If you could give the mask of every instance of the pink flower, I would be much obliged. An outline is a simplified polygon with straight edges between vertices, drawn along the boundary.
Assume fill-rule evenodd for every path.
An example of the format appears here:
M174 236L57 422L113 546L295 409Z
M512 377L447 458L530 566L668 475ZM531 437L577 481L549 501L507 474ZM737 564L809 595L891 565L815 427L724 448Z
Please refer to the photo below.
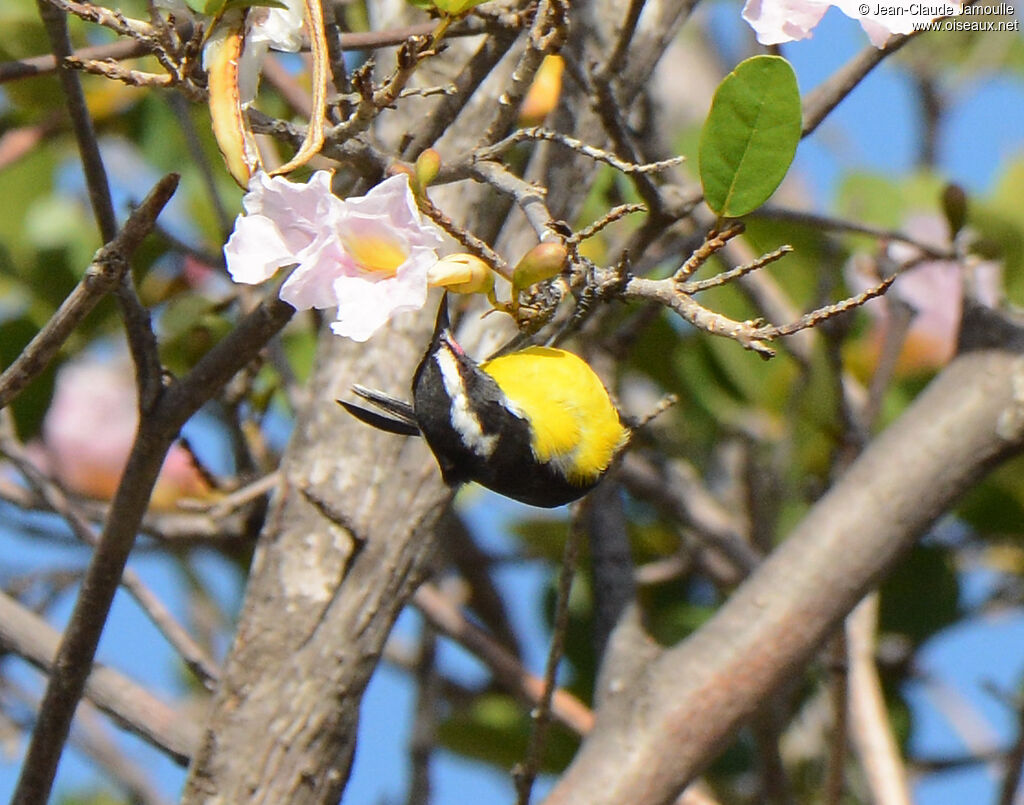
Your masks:
M134 440L138 422L138 407L133 370L124 359L108 361L78 360L64 366L57 375L54 397L43 423L41 448L33 450L42 469L49 471L66 487L77 493L99 499L110 499L115 492ZM170 508L180 497L206 497L210 491L186 450L177 443L168 452L150 502L156 508Z
M928 22L936 18L931 16L904 14L900 15L886 14L881 15L869 13L879 9L879 4L874 0L866 4L861 0L836 0L830 3L819 0L747 0L741 15L753 28L760 44L776 44L808 38L830 6L834 5L850 18L858 20L874 46L880 49L891 35L912 33L916 24ZM950 2L953 12L958 15L963 8L960 2ZM861 11L866 5L870 11L866 14Z
M928 260L903 270L888 292L911 307L913 317L905 336L897 367L902 373L936 369L948 363L955 354L964 297L964 269L957 261ZM994 307L999 303L1000 265L993 262L980 262L974 266L974 290L982 304ZM904 229L918 240L941 247L946 239L947 223L937 215L915 215L904 221ZM873 351L877 351L890 324L890 311L884 299L873 299L865 305L873 320L870 336ZM877 271L865 271L863 265L854 261L847 265L846 278L853 289L861 291L877 282ZM897 265L908 263L920 255L919 250L907 243L895 242L887 247L887 259Z
M282 266L298 264L281 288L280 298L298 309L337 307L339 315L331 327L336 334L364 342L398 312L420 309L427 299L427 271L437 260L436 248L442 244L441 231L421 217L405 174L395 175L376 186L364 196L341 200L330 191L330 173L318 170L305 185L260 173L254 177L243 201L246 214L239 216L224 251L230 276L237 282L256 284L267 280Z

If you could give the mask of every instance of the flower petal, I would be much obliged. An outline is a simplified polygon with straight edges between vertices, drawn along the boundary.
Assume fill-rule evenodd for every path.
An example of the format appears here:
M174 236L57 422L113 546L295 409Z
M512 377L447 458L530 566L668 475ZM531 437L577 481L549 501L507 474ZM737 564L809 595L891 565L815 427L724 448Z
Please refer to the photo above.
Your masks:
M352 266L352 262L335 239L325 238L317 250L306 250L301 263L282 286L279 294L280 298L299 310L312 308L323 309L337 306L338 301L334 286L335 280L346 273L356 274L357 270Z
M421 309L425 303L427 295L427 272L437 259L433 251L419 246L393 277L375 279L365 274L339 277L334 284L338 307L337 319L331 326L333 333L361 342L366 340L398 313Z
M236 219L235 228L224 250L229 272L235 281L253 284L266 280L281 266L297 263L301 265L308 260L315 261L324 241L332 236L330 222L344 203L330 192L330 173L320 170L305 184L293 183L281 177L270 177L261 171L254 176L242 202L247 214ZM331 301L321 304L299 304L297 308L333 306Z
M270 278L281 266L295 262L293 251L286 242L274 221L262 215L240 216L236 218L234 230L224 248L224 253L229 273L235 282L247 284L257 284Z
M249 13L249 19L253 21L250 30L248 41L262 43L278 51L298 52L302 43L301 30L304 18L303 4L298 0L283 0L287 8L251 7Z
M812 30L820 21L829 7L827 3L813 2L813 0L747 0L742 12L743 17L755 31L758 41L762 44L776 44L808 38L812 35Z
M362 216L386 219L398 231L402 233L410 245L431 246L440 246L443 242L441 232L433 223L424 220L420 213L409 185L409 177L405 174L397 174L380 183L363 196L345 199L347 209Z
M443 242L441 230L421 217L406 175L392 177L360 197L341 200L330 192L331 175L320 170L304 185L261 173L254 176L243 202L246 214L239 217L225 250L230 275L238 282L257 283L266 280L282 265L297 265L280 289L280 298L298 309L338 307L338 320L331 326L335 332L363 342L399 311L419 309L426 302L428 269L437 262L436 248Z
M858 11L862 6L861 0L833 0L826 2L811 0L747 0L742 16L754 29L761 44L775 44L807 38L824 15L830 5L835 5L847 16L858 21L875 47L881 48L892 34L904 34L912 32L915 24L928 22L935 18L931 16L906 14L866 15ZM951 2L955 14L959 14L963 8L960 2Z

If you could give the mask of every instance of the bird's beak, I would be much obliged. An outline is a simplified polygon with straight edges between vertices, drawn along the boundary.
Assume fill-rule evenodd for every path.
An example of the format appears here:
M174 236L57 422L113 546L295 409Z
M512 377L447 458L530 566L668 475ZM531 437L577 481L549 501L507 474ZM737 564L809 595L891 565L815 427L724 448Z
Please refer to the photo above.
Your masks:
M448 293L446 290L443 295L439 306L432 338L433 341L438 341L443 333L450 330L450 322L448 310Z
M448 309L448 292L446 291L442 298L438 311L432 338L433 347L432 351L444 345L453 353L458 356L464 356L464 351L454 338L451 328Z

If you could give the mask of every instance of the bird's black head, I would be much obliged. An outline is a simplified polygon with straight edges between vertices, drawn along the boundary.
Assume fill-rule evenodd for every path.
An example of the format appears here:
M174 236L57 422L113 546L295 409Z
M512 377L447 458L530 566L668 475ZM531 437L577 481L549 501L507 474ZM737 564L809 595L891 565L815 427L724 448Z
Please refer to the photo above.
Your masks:
M478 466L489 458L497 437L487 432L480 413L480 404L488 400L497 401L502 395L494 380L480 370L475 361L465 354L451 332L446 294L441 303L430 345L415 373L413 381L413 403L417 422L423 435L437 458L446 481L452 484L476 479Z

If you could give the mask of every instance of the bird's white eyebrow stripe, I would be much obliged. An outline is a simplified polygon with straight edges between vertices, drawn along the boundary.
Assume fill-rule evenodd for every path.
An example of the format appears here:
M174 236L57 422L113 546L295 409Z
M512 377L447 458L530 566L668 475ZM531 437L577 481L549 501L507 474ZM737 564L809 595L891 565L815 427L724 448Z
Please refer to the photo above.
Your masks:
M494 453L498 436L484 434L480 420L469 406L469 401L456 358L447 349L441 348L435 355L445 389L451 401L450 418L452 426L472 451L483 458L488 458Z

